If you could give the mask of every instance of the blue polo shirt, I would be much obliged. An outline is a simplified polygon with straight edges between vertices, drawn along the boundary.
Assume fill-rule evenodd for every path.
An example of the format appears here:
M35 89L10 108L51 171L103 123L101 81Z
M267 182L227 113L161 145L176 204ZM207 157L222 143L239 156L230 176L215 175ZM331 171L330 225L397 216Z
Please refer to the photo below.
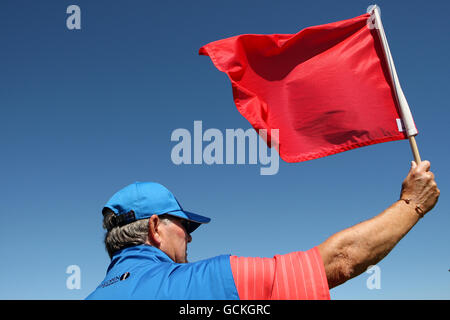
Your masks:
M136 300L140 299L183 300L238 300L239 296L234 281L230 264L230 255L222 255L192 263L176 263L160 250L148 245L139 245L118 251L113 257L109 266L104 281L85 299L94 300L122 300L131 299Z

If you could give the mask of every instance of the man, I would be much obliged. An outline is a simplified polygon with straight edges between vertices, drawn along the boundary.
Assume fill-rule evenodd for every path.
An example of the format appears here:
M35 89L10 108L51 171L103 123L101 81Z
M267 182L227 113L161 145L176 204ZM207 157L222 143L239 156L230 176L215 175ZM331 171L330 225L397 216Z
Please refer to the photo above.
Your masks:
M112 260L104 280L87 299L253 299L330 299L329 290L360 274L384 258L421 218L434 207L440 194L428 161L424 161L419 164L412 162L411 168L402 185L400 199L374 218L337 233L316 247L305 252L295 252L270 258L247 258L225 255L187 264L186 246L192 239L190 234L203 223L208 223L211 219L183 210L169 190L157 183L135 183L117 192L103 208L106 248Z

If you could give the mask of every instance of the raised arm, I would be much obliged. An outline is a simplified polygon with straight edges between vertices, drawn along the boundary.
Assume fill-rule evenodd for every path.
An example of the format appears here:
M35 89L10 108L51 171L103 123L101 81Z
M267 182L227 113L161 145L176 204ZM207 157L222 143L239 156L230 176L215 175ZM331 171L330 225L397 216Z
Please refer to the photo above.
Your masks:
M440 192L435 182L433 173L429 171L431 162L423 161L418 165L413 161L410 171L402 184L401 199L373 218L363 222L335 234L318 246L325 268L327 278L330 289L366 271L369 266L377 263L385 257L394 247L411 229L417 223L419 219L434 207L438 199Z

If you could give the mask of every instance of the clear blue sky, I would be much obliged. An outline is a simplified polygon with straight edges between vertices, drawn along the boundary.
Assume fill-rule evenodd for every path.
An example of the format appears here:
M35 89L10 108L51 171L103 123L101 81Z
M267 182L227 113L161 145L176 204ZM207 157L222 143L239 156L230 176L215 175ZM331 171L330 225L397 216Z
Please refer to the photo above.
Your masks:
M212 222L194 232L188 258L193 261L225 253L243 256L267 257L312 248L336 232L374 216L398 199L400 188L412 158L408 141L400 141L374 145L307 162L291 164L280 161L279 174L264 177L259 174L260 165L173 165L170 155L174 142L169 141L172 131L178 128L193 130L193 120L202 120L204 129L250 128L249 124L234 107L229 79L215 68L208 57L198 56L198 48L211 41L246 33L295 33L306 27L350 18L363 14L371 1L234 1L32 1L8 0L0 3L0 153L1 236L0 299L83 299L103 280L109 260L102 244L101 209L113 192L137 180L160 182L172 190L185 209L212 217ZM364 274L330 291L332 299L450 299L449 200L450 187L449 160L449 58L450 3L445 1L377 1L401 82L420 133L417 139L422 158L430 160L441 192L439 203L398 245L381 263L381 290L368 290L365 284L370 274ZM81 30L67 30L65 9L73 3L81 7ZM77 264L81 270L81 290L66 289L66 267Z

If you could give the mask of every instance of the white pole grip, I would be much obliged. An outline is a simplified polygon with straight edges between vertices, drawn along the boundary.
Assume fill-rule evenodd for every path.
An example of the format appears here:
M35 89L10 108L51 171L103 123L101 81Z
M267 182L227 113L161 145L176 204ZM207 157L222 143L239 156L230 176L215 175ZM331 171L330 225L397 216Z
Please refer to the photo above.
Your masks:
M389 47L382 23L380 13L378 6L375 5L370 8L370 13L375 19L375 27L377 30L380 37L384 53L388 64L390 77L392 82L394 86L394 90L399 107L399 109L406 131L408 137L417 135L418 134L408 103L400 85L392 56Z

